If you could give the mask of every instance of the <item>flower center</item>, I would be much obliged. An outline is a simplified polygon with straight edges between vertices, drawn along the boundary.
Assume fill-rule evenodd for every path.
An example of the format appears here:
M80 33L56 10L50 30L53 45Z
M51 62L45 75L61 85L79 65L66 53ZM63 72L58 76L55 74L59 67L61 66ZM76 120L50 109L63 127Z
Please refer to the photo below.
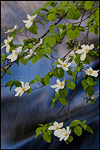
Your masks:
M71 56L74 57L73 53Z
M65 133L65 136L69 135L67 134L69 133Z
M11 43L9 42L11 41L7 41L7 44Z
M29 20L32 22L33 22L33 19Z
M75 49L78 50L78 47Z
M22 91L25 91L25 88L22 88Z
M40 44L41 43L38 43L38 47Z
M93 71L89 70L89 72L91 75Z
M60 86L63 86L65 84L61 83Z
M85 52L88 52L88 49L85 49Z
M15 29L16 28L11 29L14 31Z
M60 128L57 126L56 129L57 130Z
M66 67L68 65L64 64L63 63L63 67Z

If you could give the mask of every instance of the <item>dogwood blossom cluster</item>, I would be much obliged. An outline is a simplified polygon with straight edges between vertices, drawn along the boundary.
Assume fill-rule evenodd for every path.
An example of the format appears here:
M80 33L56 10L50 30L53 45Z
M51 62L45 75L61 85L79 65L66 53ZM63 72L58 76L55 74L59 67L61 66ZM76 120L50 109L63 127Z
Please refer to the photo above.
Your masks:
M6 47L6 52L9 53L10 47L10 45L9 45L13 38L14 37L9 37L8 35L8 39L5 39L4 41L5 45L2 46L1 49L5 47Z
M65 85L65 80L61 82L60 81L58 78L56 81L58 83L54 85L49 86L52 88L55 88L55 92L56 90L57 94L59 89L63 89Z
M24 20L22 21L26 24L25 25L26 28L30 28L32 26L33 22L37 15L37 14L33 16L30 16L28 13L27 15L27 19L29 20Z
M15 61L17 59L18 55L22 50L22 47L18 47L17 50L12 50L12 54L8 55L7 58L12 60L11 61L11 62Z
M4 33L10 33L15 31L18 27L16 24L13 29L10 30L9 28L7 32Z
M89 77L89 75L95 77L99 76L98 75L99 70L94 70L90 67L89 69L85 70L85 75L86 73Z
M20 96L22 96L22 94L26 91L31 88L32 87L30 87L28 82L27 81L25 85L24 86L24 82L20 81L20 82L22 86L23 87L18 87L14 90L18 93L15 94L15 96L21 95Z
M57 67L60 68L61 67L62 68L66 71L68 71L68 67L72 64L70 63L67 64L64 60L64 62L62 61L58 58L59 65L58 63Z
M77 54L81 54L80 59L82 61L84 61L86 57L86 54L91 50L94 48L94 44L89 45L91 46L87 45L83 45L85 44L81 45L82 49L78 49L76 52Z
M74 60L76 56L74 51L71 51L68 55L69 58L74 58Z
M71 131L69 126L66 127L66 128L62 128L63 127L63 122L59 123L56 121L53 123L53 126L50 126L48 129L50 130L54 130L54 135L57 136L59 138L59 141L62 141L63 140L66 141L69 138L69 135L71 134ZM61 129L62 128L62 129Z
M25 59L30 58L33 54L35 49L41 45L43 41L43 39L40 39L39 43L38 43L31 49L30 50L28 55L23 58Z

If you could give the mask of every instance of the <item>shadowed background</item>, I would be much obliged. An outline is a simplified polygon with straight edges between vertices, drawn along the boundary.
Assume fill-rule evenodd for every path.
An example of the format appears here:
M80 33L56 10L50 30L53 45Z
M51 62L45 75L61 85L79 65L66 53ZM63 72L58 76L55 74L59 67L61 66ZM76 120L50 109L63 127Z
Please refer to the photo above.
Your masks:
M82 87L81 88L81 84L82 76L77 84L77 89L73 97L71 104L70 110L71 120L78 119L82 121L86 119L88 125L94 130L94 134L89 133L83 130L82 136L80 137L74 135L74 140L70 145L66 145L63 141L59 142L58 138L52 135L52 142L49 144L43 140L41 135L35 140L35 131L38 126L38 124L43 123L43 124L56 121L61 122L64 118L65 114L67 110L66 106L61 113L57 115L54 115L63 107L58 101L51 111L51 99L55 93L53 88L52 90L49 86L55 84L57 78L53 77L50 81L49 85L38 90L32 91L33 92L29 95L26 93L21 96L23 97L15 97L15 90L14 92L15 87L13 87L11 93L9 88L1 87L1 148L4 149L61 149L59 148L68 149L98 149L99 147L99 106L99 98L96 98L96 104L94 105L90 103L86 104L82 99L85 97L85 93ZM45 1L1 1L1 42L2 44L9 34L8 35L4 33L9 29L13 29L14 25L18 25L20 30L25 24L21 21L27 19L27 13L31 15L37 7L38 8L43 7ZM15 63L10 69L11 71L11 76L6 74L1 81L1 85L5 85L9 80L12 80L18 77L20 81L29 82L34 79L37 74L40 74L40 77L42 77L49 71L49 67L51 68L54 61L51 57L51 60L46 60L48 59L44 58L33 64L29 61L26 67L22 64L20 62L18 67ZM48 29L50 25L55 22L51 22L45 26L38 24L38 35L34 35L30 33L28 35L31 37L39 37L45 33ZM66 45L64 41L63 44L56 47L58 53L53 52L54 57L63 57L68 50L66 50ZM99 38L93 34L89 34L88 40L91 44L94 43L96 48L98 45ZM99 68L97 57L93 58L91 65L94 69L98 70ZM22 44L25 37L17 35L15 38L14 43ZM45 114L55 114L49 117L42 116L37 113L38 112ZM95 95L97 95L99 91L98 84L95 88ZM66 117L65 126L70 124L68 117ZM81 33L79 38L85 37L83 33ZM71 66L76 66L73 62ZM69 90L69 95L71 94L71 90ZM83 21L83 25L85 24ZM69 78L69 76L66 77Z

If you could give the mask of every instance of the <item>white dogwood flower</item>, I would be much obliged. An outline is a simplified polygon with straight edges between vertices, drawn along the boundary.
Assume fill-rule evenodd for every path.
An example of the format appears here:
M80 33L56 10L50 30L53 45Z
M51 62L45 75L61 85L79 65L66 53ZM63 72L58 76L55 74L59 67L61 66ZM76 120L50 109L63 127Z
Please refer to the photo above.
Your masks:
M63 126L63 122L59 123L56 121L53 123L53 126L51 126L47 129L51 130L55 130L54 133L55 136L57 136L59 132L61 130L59 129ZM56 132L57 130L58 132ZM59 131L58 131L58 130L59 130Z
M62 61L58 58L58 63L59 61L60 65L58 64L57 66L58 68L61 67L66 71L68 71L68 67L72 64L70 63L67 64L64 60L64 62Z
M76 56L74 51L71 51L68 55L68 57L72 57L75 58Z
M58 83L54 85L49 86L52 88L55 88L55 92L56 90L57 94L59 89L63 89L65 85L65 80L61 82L60 81L58 78L56 81Z
M15 31L18 27L16 24L13 29L10 30L9 28L7 32L4 33L9 33Z
M10 61L12 62L16 60L19 53L21 52L22 48L23 47L18 47L17 50L12 50L12 54L8 55L7 58L12 60Z
M30 58L33 54L34 50L35 49L30 49L30 51L29 55L25 56L24 59Z
M60 129L63 125L63 122L59 123L56 121L53 123L53 126L51 126L47 129L52 130L56 130Z
M40 46L43 42L43 39L41 37L39 43L38 43L34 46L34 50L35 49Z
M75 52L78 54L82 54L80 57L81 61L84 61L86 57L86 54L91 50L94 48L94 44L89 45L91 46L87 45L83 45L85 44L81 45L82 49L79 49Z
M8 39L5 39L4 41L5 45L2 46L1 49L5 47L6 47L6 52L9 53L10 47L9 43L12 41L13 37L9 37L8 35Z
M85 75L86 73L89 77L89 75L92 76L97 77L98 75L99 70L94 70L90 67L89 69L85 70Z
M68 125L65 130L65 128L64 128L57 131L56 132L56 136L60 138L59 141L63 140L66 141L69 137L69 136L71 133L70 127Z
M15 94L15 96L21 95L20 96L22 96L22 94L30 88L29 83L27 81L25 85L24 86L24 82L20 81L22 85L22 87L18 87L14 90L18 93Z
M100 95L93 95L89 98L93 99L99 96Z
M30 28L32 26L33 22L37 15L36 13L34 16L29 16L31 15L27 14L27 19L29 20L23 20L24 24L25 22L25 27Z

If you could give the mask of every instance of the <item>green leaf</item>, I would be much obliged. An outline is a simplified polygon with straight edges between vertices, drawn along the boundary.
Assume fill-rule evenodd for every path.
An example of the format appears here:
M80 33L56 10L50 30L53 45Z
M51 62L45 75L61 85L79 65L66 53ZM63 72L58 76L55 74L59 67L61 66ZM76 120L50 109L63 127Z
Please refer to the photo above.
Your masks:
M33 43L29 43L28 46L29 50L31 48L33 48Z
M76 125L80 124L82 123L78 120L74 120L74 122L73 120L69 126L69 127L78 126Z
M64 98L68 95L68 91L64 88L65 89L60 89L60 94L62 98Z
M68 30L66 34L68 37L69 38L73 40L75 39L75 32L74 34L73 30Z
M84 61L82 62L85 64L90 64L91 60L90 55L88 54L86 54L86 57Z
M46 86L48 85L50 81L49 76L50 75L46 75L44 78L44 82Z
M56 15L54 13L50 13L47 17L47 19L50 21L48 22L52 21L55 21L56 19Z
M56 38L53 36L49 38L49 44L52 48L56 42Z
M33 80L29 82L29 84L33 84L34 82L34 80Z
M77 29L74 30L75 38L76 38L80 35L80 31Z
M51 25L50 28L49 32L50 36L55 30L56 25L55 27L55 25Z
M47 129L47 132L50 136L52 132L52 130Z
M93 131L87 124L87 126L86 130L91 133L93 133Z
M28 29L31 33L36 34L37 34L37 32L38 28L36 24L34 24Z
M36 130L36 138L41 134L43 133L42 128L43 127L38 127Z
M81 124L81 127L86 130L87 126L86 124Z
M32 62L32 64L36 63L38 60L37 56L34 56Z
M46 132L43 133L43 138L46 142L50 143L51 141L51 135L50 135Z
M31 93L32 89L31 88L26 91L29 95Z
M81 14L79 10L78 9L70 8L69 8L67 13L67 17L70 19L74 20L78 20L80 18Z
M44 78L40 78L39 80L43 86L44 84L45 86L44 79Z
M44 8L51 6L52 1L51 3L51 1L47 1L44 5Z
M57 60L52 64L55 65L59 64L58 60Z
M38 80L40 78L40 74L38 74L35 78Z
M75 83L73 82L67 82L69 83L65 86L68 88L72 90L75 88Z
M51 54L51 48L50 47L46 47L44 50L45 53L49 55Z
M58 99L60 97L60 93L55 93L55 97Z
M70 135L68 139L69 142L72 142L73 140L73 136Z
M75 134L79 136L82 134L82 128L78 126L75 126L74 129Z
M77 71L75 69L72 74L74 81L76 79L76 75Z
M21 32L27 28L25 27L24 27L19 30L17 31L20 32Z
M24 59L24 57L21 57L20 60L22 64L27 65L27 59Z
M87 11L88 9L92 10L93 6L93 2L91 1L85 1L84 7Z
M11 71L9 70L7 70L6 74L7 72L10 76L11 75Z
M13 84L13 81L8 81L5 85L5 87L10 86Z
M59 99L59 100L62 105L67 105L67 103L66 99L62 98Z
M75 62L78 66L80 62L80 54L77 54L75 58Z
M72 23L70 23L66 26L67 28L68 31L72 26Z
M94 57L94 55L99 56L96 52L97 51L90 51L89 54L93 55Z
M20 87L21 86L21 82L19 81L14 81L14 85L17 87Z
M90 97L91 96L94 94L94 88L92 86L88 86L90 87L87 87L86 91Z
M81 122L81 125L87 122L85 121L87 120L85 120Z
M61 67L60 69L56 69L55 73L54 71L54 76L57 78L62 78L64 75L64 71Z
M81 83L84 88L84 90L89 86L86 79L83 79L81 82Z
M71 75L72 77L72 71L70 69L67 71L68 75Z
M87 83L90 85L92 85L93 81L93 79L90 75L87 79Z
M95 100L94 99L90 99L90 102L93 104L95 104Z

